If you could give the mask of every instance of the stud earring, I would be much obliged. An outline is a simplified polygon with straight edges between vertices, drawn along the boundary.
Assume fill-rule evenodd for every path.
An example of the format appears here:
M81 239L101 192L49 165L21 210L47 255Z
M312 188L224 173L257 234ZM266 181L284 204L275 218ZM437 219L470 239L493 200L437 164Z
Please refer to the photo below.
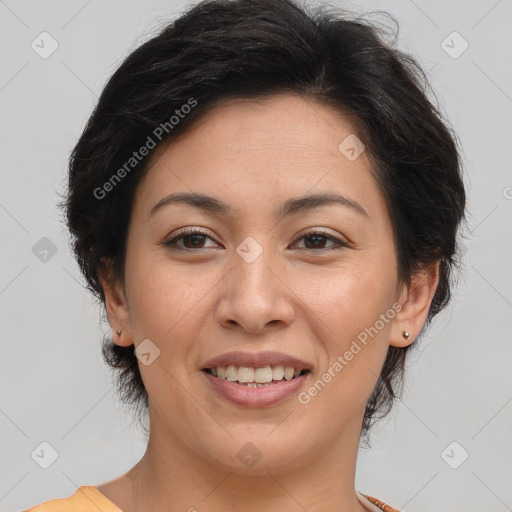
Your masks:
M403 331L402 334L403 338L407 340L408 338L409 340L410 335L408 331Z
M119 337L122 333L122 330L117 330L116 333Z

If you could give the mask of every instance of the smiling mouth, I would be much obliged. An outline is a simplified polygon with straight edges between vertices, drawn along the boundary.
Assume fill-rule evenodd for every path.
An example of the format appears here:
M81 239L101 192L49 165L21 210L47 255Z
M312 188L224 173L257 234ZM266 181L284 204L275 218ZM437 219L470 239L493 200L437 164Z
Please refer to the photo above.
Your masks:
M301 370L290 367L285 367L281 365L271 366L267 366L258 368L230 365L228 366L220 366L213 368L206 368L202 370L207 373L221 380L226 380L245 387L264 387L281 383L281 382L293 380L310 372L307 369Z

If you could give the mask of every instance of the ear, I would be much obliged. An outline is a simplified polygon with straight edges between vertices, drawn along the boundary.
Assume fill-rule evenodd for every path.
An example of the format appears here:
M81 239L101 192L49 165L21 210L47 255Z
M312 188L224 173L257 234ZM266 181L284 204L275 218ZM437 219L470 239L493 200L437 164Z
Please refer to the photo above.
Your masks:
M103 289L105 297L105 303L109 320L112 330L113 343L120 346L129 346L133 343L133 339L131 325L129 310L125 292L122 286L113 279L105 277L105 275L100 273L99 279ZM122 334L116 334L119 329Z
M424 267L422 270L412 276L410 284L401 286L398 301L402 307L393 320L389 344L395 347L405 347L411 344L416 338L420 332L427 318L428 312L439 281L439 261ZM409 333L409 337L404 337L404 332Z

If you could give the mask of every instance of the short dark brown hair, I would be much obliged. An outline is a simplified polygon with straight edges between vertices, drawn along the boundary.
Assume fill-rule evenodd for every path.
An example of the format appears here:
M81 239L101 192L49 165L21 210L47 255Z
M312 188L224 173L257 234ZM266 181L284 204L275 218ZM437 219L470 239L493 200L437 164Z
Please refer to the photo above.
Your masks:
M210 0L199 3L129 55L108 82L70 158L68 192L64 205L74 251L89 288L104 305L105 297L98 277L102 273L123 283L127 232L135 190L148 168L147 155L127 170L126 163L148 140L149 135L159 132L158 145L184 133L217 102L233 98L261 98L288 92L301 94L339 111L355 121L358 137L364 142L372 163L372 171L386 198L394 230L399 276L406 283L424 265L440 261L440 280L431 305L426 325L450 301L451 272L456 260L456 235L465 210L465 195L457 139L438 108L427 98L430 91L427 77L413 57L394 48L380 28L331 6L309 7L290 0ZM103 357L117 372L118 391L124 403L136 404L139 411L148 411L148 396L142 380L133 347L116 346L109 335L103 341ZM375 419L387 413L400 392L407 349L390 347L380 376L367 405L361 432L366 434ZM189 105L194 104L175 124L170 117L185 104ZM111 181L116 172L123 180Z

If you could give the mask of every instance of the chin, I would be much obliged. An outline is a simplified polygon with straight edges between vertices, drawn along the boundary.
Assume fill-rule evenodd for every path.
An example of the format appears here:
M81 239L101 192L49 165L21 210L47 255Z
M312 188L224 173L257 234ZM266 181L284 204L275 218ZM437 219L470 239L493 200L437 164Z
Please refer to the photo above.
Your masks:
M271 432L275 427L270 428L267 424L259 429L252 427L249 435L245 426L240 427L246 431L232 437L225 444L216 444L209 449L203 445L201 456L206 456L216 465L220 465L226 470L238 475L268 476L268 473L275 474L287 472L302 466L310 456L313 460L316 449L312 446L308 449L302 441L304 436L290 436L283 432L279 435Z

